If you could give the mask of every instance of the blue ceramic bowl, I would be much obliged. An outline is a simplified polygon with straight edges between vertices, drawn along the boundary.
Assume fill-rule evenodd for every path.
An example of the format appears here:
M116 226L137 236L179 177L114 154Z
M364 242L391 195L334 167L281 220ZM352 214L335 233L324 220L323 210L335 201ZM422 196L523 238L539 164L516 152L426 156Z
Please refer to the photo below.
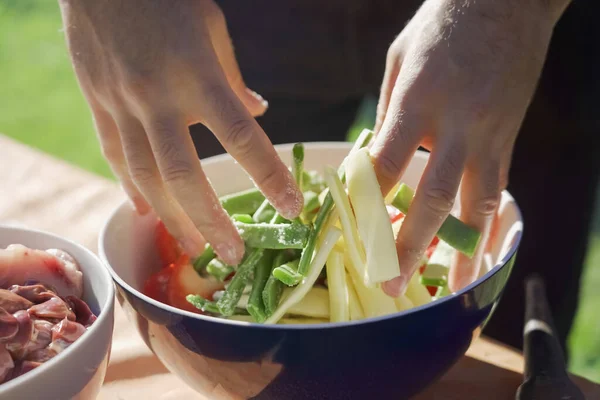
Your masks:
M486 266L478 280L455 294L432 303L392 315L346 323L303 325L262 325L217 319L180 310L155 301L141 293L144 280L159 267L153 243L155 216L139 217L125 204L117 209L104 227L99 244L100 253L116 282L120 300L145 341L167 368L199 392L212 399L406 399L422 390L442 375L463 356L472 341L478 336L499 300L511 271L522 230L521 215L510 194L504 192L499 213L499 229L485 259ZM204 160L203 166L217 192L224 194L248 188L251 184L245 172L226 155ZM324 165L338 165L351 147L346 143L311 143L306 145L306 168L321 170ZM415 188L427 160L426 153L416 153L402 180ZM291 145L284 145L277 148L286 164L290 162Z

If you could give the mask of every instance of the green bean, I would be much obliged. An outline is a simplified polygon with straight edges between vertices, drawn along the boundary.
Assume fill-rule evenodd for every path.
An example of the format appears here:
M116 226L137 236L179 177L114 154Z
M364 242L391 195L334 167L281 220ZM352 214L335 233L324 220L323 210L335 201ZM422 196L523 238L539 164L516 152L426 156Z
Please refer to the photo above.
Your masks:
M223 281L235 270L233 266L227 265L220 260L215 258L210 261L206 267L206 272L211 275L218 279L219 281Z
M264 303L262 298L262 294L272 268L273 255L274 255L272 250L265 250L263 256L255 267L254 278L252 283L252 287L248 302L246 309L256 322L262 323L267 318Z
M199 295L193 295L191 294L186 296L186 300L198 309L202 311L202 312L206 312L214 314L220 314L220 311L215 303L204 298Z
M209 313L213 314L220 315L219 310L215 302L206 299L198 295L194 295L190 294L191 295L186 296L186 300L200 310ZM239 307L235 309L233 316L234 315L248 315L247 311Z
M312 191L307 191L303 193L304 197L304 205L303 212L306 214L310 213L314 211L320 207L320 203L319 201L318 194Z
M253 218L253 217L248 214L234 214L231 216L232 220L233 220L237 222L247 223L251 224L255 222Z
M304 248L297 271L305 277L309 269L318 236L328 218L334 203L330 192L328 192L317 214L313 229L311 230L305 247ZM357 139L351 151L351 153L367 145L373 136L373 132L365 129L361 133ZM345 162L343 162L338 169L338 174L342 182L345 182L346 175L345 170Z
M299 249L304 247L308 239L310 231L310 227L299 223L285 224L258 223L254 224L249 224L237 222L235 224L242 238L248 246L255 248L282 249L291 248L295 248Z
M276 277L280 281L288 286L295 286L301 282L303 278L303 275L299 274L297 268L300 260L295 260L284 264L274 269L272 275Z
M312 191L318 193L322 192L326 187L325 181L319 172L315 171L309 171L303 170L302 187L302 191Z
M263 194L256 188L250 189L224 196L220 198L221 205L229 215L236 214L254 214L265 198Z
M467 225L454 216L449 214L440 227L436 235L439 238L455 249L466 255L470 258L473 256L481 238L481 233L472 227ZM391 204L405 214L408 214L410 205L411 205L414 197L414 190L403 182L399 187Z
M223 295L216 304L221 314L228 316L232 315L243 293L245 287L252 278L256 264L260 261L264 253L265 249L250 249L247 253L243 260L238 267L236 272L226 289Z
M253 215L253 220L258 223L265 222L269 222L274 216L276 212L274 208L269 202L269 201L265 199Z
M292 172L298 187L302 190L303 184L303 175L304 167L303 169L304 161L304 145L301 143L296 143L293 147L292 153L293 157Z
M211 260L215 258L215 253L212 247L208 244L207 244L203 253L195 259L193 263L193 267L199 275L205 275L205 271L206 267Z
M283 283L270 273L262 294L263 301L267 318L273 313L279 304L282 293L284 288ZM284 250L276 254L272 266L272 270L298 257L299 255L297 251Z

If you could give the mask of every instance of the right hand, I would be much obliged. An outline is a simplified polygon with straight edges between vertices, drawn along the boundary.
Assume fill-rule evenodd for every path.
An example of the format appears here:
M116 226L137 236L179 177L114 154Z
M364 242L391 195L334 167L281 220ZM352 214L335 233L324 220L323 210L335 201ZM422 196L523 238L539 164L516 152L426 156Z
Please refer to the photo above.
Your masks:
M143 214L153 209L191 257L202 253L206 239L225 263L236 265L244 256L244 244L203 172L187 127L195 123L202 123L212 131L225 148L245 169L257 185L282 216L291 219L299 215L304 200L290 172L279 158L270 141L253 117L264 113L268 105L261 97L247 88L240 73L222 12L214 2L209 0L182 1L156 0L59 0L70 54L79 83L92 111L103 153L126 193L138 211Z

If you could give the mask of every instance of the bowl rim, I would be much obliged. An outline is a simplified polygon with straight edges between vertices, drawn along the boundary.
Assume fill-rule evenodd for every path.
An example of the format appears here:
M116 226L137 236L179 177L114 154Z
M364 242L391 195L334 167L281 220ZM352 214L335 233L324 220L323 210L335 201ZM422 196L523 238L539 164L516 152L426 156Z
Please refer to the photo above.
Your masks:
M89 327L85 333L66 349L51 359L43 363L36 368L22 375L7 382L0 384L0 395L15 389L20 385L26 383L28 380L33 379L51 369L64 358L78 351L85 351L85 348L92 345L92 338L101 328L100 326L105 324L107 319L113 318L114 314L115 288L111 273L106 269L105 264L97 255L86 247L74 241L47 231L17 226L14 226L0 223L0 231L11 232L31 233L34 236L43 236L60 241L77 248L92 258L97 265L100 273L108 283L108 291L106 301L100 305L100 312L95 322ZM109 341L109 346L107 350L110 350L110 342L112 342L112 329Z
M509 192L504 189L503 194L512 200L521 228L504 257L485 274L470 284L458 291L435 301L395 313L353 321L341 322L332 322L308 324L262 324L253 322L230 320L190 312L165 304L153 299L134 288L122 279L112 267L105 251L105 238L108 233L109 227L117 215L126 207L131 209L131 205L128 201L124 201L113 210L101 229L98 241L98 252L103 262L117 284L138 298L164 311L174 313L183 317L187 317L207 322L212 322L249 328L283 330L304 330L333 329L379 322L408 315L443 304L463 295L488 280L502 269L515 255L522 239L523 231L523 223L522 213L517 203ZM308 148L349 148L352 142L302 142ZM225 159L232 159L228 153L224 153L201 160L202 165L217 163ZM274 145L277 150L288 150L293 147L293 143ZM429 154L418 149L415 154L420 153Z

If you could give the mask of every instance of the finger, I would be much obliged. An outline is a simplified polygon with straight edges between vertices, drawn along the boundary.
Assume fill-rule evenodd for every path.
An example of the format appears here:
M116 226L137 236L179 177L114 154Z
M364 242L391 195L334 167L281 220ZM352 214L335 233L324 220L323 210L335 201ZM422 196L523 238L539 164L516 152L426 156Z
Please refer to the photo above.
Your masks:
M456 291L463 288L476 280L479 275L483 256L490 233L491 226L498 207L501 192L500 185L500 161L492 159L487 153L485 157L477 157L467 163L463 177L460 200L461 204L460 219L466 224L478 230L483 235L472 259L459 252L456 257L449 274L449 285L451 290Z
M385 119L391 96L392 96L393 89L400 71L401 60L399 60L396 52L391 49L390 50L387 57L385 71L380 92L379 100L377 106L376 121L374 129L375 133L379 133Z
M393 91L391 103L380 131L371 147L375 171L383 194L386 195L395 185L401 177L429 127L427 118L412 106L406 106L404 101L406 89L397 84Z
M249 174L266 197L282 216L288 219L296 218L301 212L303 205L303 195L297 186L291 173L279 157L267 136L257 123L243 106L235 95L225 83L203 90L202 96L197 107L204 110L204 118L208 127L215 135L229 154L236 159Z
M455 197L459 187L462 173L464 167L466 150L461 141L455 139L457 135L446 135L446 142L437 142L428 162L416 192L415 197L406 216L396 240L396 245L401 276L383 284L382 288L388 294L395 297L405 292L406 285L419 265L425 251L429 244L452 209Z
M180 206L167 191L164 185L159 171L156 164L152 150L143 127L137 118L127 115L119 115L116 120L119 130L130 175L140 191L166 226L169 232L179 241L186 252L193 257L199 255L204 248L205 242L202 236Z
M129 174L119 134L118 129L111 115L97 105L92 107L93 118L100 144L102 152L110 167L116 177L119 181L124 191L139 214L144 215L150 211L150 207L133 182Z
M205 238L212 246L219 257L229 265L237 265L241 260L244 254L244 244L232 221L222 207L217 196L202 169L184 118L170 117L154 117L144 122L145 128L160 172L163 180L170 192Z
M231 87L240 100L253 117L264 115L268 107L267 101L257 93L247 88L242 76L236 57L225 19L221 10L214 4L215 9L208 18L209 28L209 33L213 47L222 68Z

